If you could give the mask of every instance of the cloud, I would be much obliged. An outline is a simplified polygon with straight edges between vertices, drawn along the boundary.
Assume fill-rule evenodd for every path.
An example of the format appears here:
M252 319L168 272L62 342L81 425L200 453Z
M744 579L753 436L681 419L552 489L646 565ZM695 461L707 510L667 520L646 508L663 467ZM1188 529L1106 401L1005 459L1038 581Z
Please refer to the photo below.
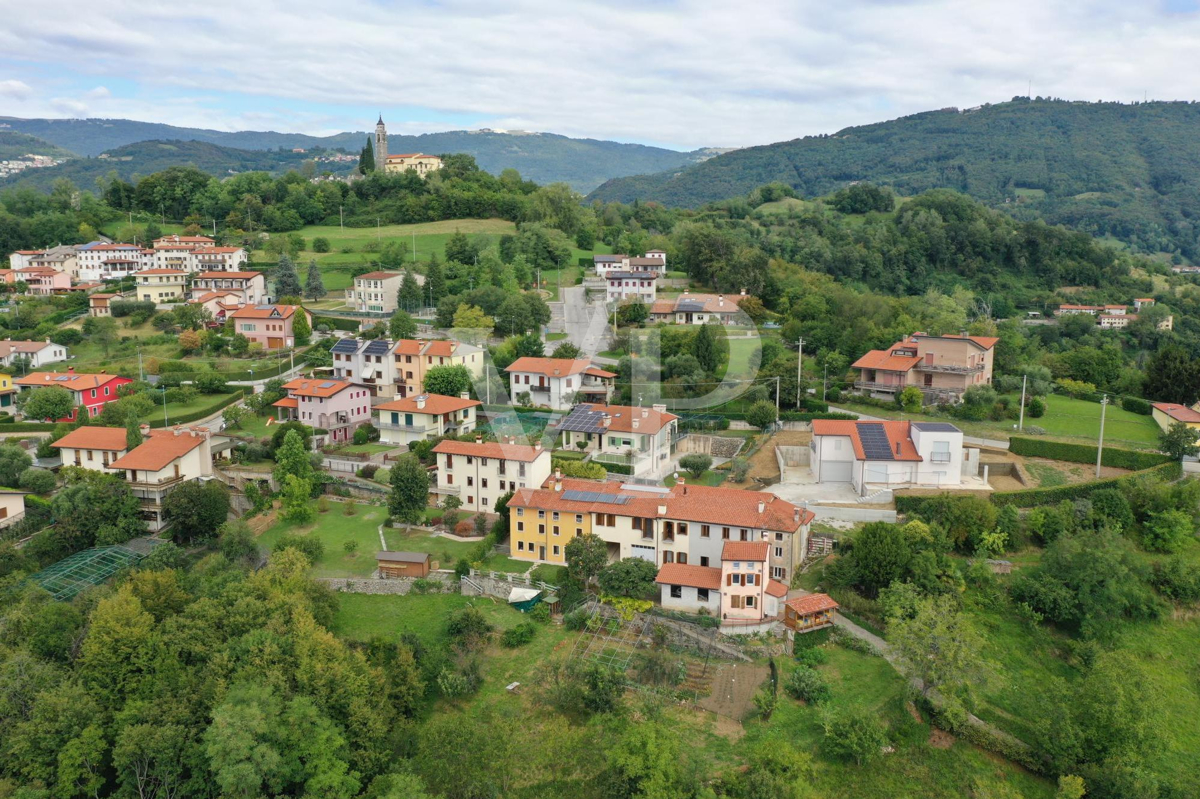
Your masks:
M1026 92L1079 99L1190 99L1200 94L1200 72L1180 68L1200 49L1200 17L1188 3L1143 4L1104 0L900 0L841 0L760 0L719 4L698 0L644 3L592 0L565 3L542 0L411 2L283 0L160 5L138 0L44 0L11 8L0 34L0 51L24 63L73 66L76 84L98 88L76 92L94 113L139 112L142 119L213 127L254 125L311 132L368 128L381 107L392 130L414 131L462 127L461 119L479 120L477 127L518 128L691 147L756 144L802 136L934 108L1005 100Z
M28 98L33 94L33 89L27 84L19 80L0 80L0 97L21 100Z

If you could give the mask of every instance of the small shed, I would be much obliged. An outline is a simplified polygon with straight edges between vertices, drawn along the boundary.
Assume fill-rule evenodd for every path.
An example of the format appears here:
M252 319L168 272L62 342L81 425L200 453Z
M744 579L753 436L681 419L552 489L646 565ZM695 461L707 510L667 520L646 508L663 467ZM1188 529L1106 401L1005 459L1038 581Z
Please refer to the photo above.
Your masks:
M381 579L402 578L406 577L419 578L427 576L430 571L430 557L428 553L400 551L381 551L376 554L378 572Z
M822 593L793 598L784 603L784 623L787 628L798 633L808 632L833 625L833 613L839 606L831 597Z
M1013 564L1009 560L986 559L985 563L993 574L1006 575L1012 573Z

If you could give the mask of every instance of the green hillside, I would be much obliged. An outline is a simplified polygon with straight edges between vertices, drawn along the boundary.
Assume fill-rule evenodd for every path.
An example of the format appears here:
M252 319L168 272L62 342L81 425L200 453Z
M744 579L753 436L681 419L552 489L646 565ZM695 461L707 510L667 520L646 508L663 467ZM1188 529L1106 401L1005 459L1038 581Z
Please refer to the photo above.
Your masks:
M57 158L68 158L74 156L72 152L31 135L10 131L0 130L0 160L8 160L22 157L29 154L50 156Z
M887 184L906 195L937 187L954 188L1025 218L1041 218L1100 236L1112 236L1142 251L1177 253L1188 259L1200 258L1200 231L1192 221L1200 212L1200 104L1161 102L1131 105L1020 99L967 111L945 109L817 136L735 151L680 171L611 180L591 194L592 198L629 202L635 199L687 207L745 194L757 186L776 181L790 185L804 197L821 196L858 180Z

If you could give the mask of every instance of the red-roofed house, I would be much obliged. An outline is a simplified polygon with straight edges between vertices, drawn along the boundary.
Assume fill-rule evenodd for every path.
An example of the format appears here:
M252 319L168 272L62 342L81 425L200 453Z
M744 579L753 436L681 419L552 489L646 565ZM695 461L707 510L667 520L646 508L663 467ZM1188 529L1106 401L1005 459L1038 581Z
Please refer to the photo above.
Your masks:
M50 386L59 386L71 391L76 406L68 417L54 421L75 421L80 407L85 409L86 417L95 417L102 411L105 404L117 400L119 387L134 381L128 378L104 373L96 374L76 373L72 366L65 372L34 372L13 381L24 391Z
M255 305L263 303L267 297L265 280L262 273L254 271L217 271L213 272L202 272L194 276L189 289L193 301L214 292L236 292L241 304Z
M1167 431L1175 422L1182 422L1192 429L1200 430L1200 412L1191 407L1173 403L1155 402L1152 406L1152 417L1162 430Z
M871 488L926 486L961 486L964 456L962 432L950 423L938 422L814 420L808 463L818 483L850 482L862 496Z
M202 427L187 427L177 426L160 430L151 430L148 425L141 425L143 443L109 463L109 470L123 472L127 483L141 504L143 516L151 533L161 531L167 524L163 514L163 501L170 492L187 481L213 479L214 471L209 429Z
M437 475L436 494L458 496L464 510L493 512L498 499L505 493L529 487L539 487L550 477L551 463L550 451L542 448L540 441L531 446L519 445L512 441L504 443L485 442L479 436L474 443L446 439L438 443L432 451L436 453Z
M305 314L311 327L311 314L302 307L291 305L247 305L228 315L235 321L235 331L245 336L253 343L257 343L267 350L295 347L295 337L292 329L296 312Z
M740 313L739 304L746 296L744 289L739 295L709 294L694 294L686 290L676 298L656 300L651 306L650 311L651 320L657 322L673 322L679 324L705 324L711 322L730 324L737 322L748 323L748 319L744 313Z
M545 406L558 410L569 410L575 403L578 395L583 395L587 400L606 403L611 396L615 374L592 366L587 359L562 359L526 356L519 358L504 370L510 375L510 397L517 402L522 394L529 394L529 400L532 404Z
M125 455L128 450L126 442L127 438L125 428L83 426L73 430L50 445L59 450L62 466L74 466L113 474L117 470L110 468L110 463Z
M344 381L303 377L291 380L283 386L289 395L273 404L280 409L280 420L296 420L310 426L328 430L331 442L346 442L352 439L355 428L371 421L370 394L364 387Z
M890 398L907 387L916 386L930 399L956 399L972 385L987 385L991 383L994 349L998 339L993 337L950 335L934 336L916 333L884 350L871 350L851 365L860 372L854 387L872 394Z
M476 408L482 405L479 401L469 399L465 394L461 398L434 394L423 394L375 405L374 411L378 414L376 425L380 432L380 443L407 445L415 441L439 437L450 434L457 435L473 432L476 425Z
M144 301L152 301L158 303L163 303L179 301L186 299L186 286L187 272L181 269L167 268L154 268L140 271L135 274L137 285L137 299Z

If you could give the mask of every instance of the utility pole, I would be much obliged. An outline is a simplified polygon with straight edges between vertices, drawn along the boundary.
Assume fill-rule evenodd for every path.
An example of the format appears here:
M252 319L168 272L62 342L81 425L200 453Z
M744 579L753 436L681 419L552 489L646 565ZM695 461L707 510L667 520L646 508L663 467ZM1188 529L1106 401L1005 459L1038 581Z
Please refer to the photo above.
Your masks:
M800 408L800 403L802 388L802 369L803 347L804 341L802 337L798 339L798 363L797 378L798 382L797 386L796 403L796 407Z
M339 226L341 231L344 232L344 207L341 205L339 205Z
M169 422L167 412L167 408L166 389L164 385L162 392L163 398L164 426L164 428L168 426Z
M215 218L213 218L212 223L212 229L214 238L217 234L216 222Z
M827 388L828 366L829 365L825 364L824 369L823 381L822 394L822 402L826 401Z
M139 382L144 382L144 375L142 361L142 353L140 347L138 349L139 375Z
M417 250L415 238L415 230L412 234L413 263L416 264L418 259L417 258Z
M1096 479L1100 478L1101 471L1105 416L1106 409L1108 402L1108 396L1102 396L1101 405L1102 410L1100 424L1100 431L1097 451L1096 474Z
M780 411L780 376L776 376L775 379L776 384L775 401L777 414L777 418Z
M1025 406L1027 375L1023 375L1023 379L1021 399L1019 414L1019 425L1018 427L1019 431L1023 431L1023 419Z

